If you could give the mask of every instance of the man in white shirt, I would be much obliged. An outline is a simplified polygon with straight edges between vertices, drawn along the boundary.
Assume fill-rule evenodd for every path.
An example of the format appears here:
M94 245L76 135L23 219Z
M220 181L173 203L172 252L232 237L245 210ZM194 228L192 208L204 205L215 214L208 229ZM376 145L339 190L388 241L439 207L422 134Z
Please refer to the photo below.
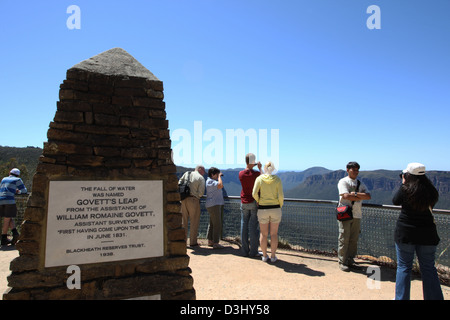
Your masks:
M342 271L350 271L350 268L358 268L354 260L357 252L357 244L360 231L360 227L362 215L362 200L370 200L371 196L366 186L361 181L357 191L357 186L358 182L357 177L359 173L360 165L356 162L349 162L346 168L349 175L339 180L338 189L340 197L338 206L344 205L348 205L352 207L353 219L345 221L338 221L339 229L338 252L339 266Z
M205 189L205 180L203 176L205 175L205 169L202 165L198 165L193 172L186 171L178 182L181 183L189 178L190 196L181 201L182 224L185 229L185 240L187 243L188 227L188 221L190 218L190 246L193 247L198 245L197 241L199 224L201 211L200 204L200 198L204 195Z

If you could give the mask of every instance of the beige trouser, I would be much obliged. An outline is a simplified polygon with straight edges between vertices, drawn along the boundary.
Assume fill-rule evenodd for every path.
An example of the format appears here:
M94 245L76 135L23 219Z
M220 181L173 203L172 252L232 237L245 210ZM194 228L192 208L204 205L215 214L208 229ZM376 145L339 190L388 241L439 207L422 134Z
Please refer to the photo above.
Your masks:
M197 244L198 231L201 211L200 204L200 200L195 197L191 196L181 201L182 224L185 230L185 240L187 243L188 229L188 221L190 218L190 245L194 245Z
M345 265L351 265L357 253L357 244L360 232L360 227L361 219L355 218L348 221L338 221L339 227L338 255L339 263Z

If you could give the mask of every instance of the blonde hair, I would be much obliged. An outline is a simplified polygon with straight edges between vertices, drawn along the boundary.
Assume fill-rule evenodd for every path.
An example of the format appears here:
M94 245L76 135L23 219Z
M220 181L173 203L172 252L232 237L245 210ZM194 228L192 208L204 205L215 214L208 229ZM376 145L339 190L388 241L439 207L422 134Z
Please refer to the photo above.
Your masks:
M264 169L264 173L271 174L276 171L276 169L272 161L269 161L265 164Z

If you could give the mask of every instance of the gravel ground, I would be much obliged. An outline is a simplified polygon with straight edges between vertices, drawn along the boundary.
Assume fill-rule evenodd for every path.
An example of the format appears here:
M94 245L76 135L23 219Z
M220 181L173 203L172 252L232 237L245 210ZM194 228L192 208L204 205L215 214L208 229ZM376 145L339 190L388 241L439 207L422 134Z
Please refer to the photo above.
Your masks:
M395 269L384 267L378 269L382 280L376 283L373 279L375 270L370 272L367 268L379 268L368 261L358 260L364 270L353 272L343 272L338 267L337 257L310 254L301 252L282 250L277 251L278 260L274 263L268 262L262 262L260 258L249 258L241 256L238 245L223 243L226 249L213 249L203 243L200 248L188 248L188 252L196 294L198 300L243 300L247 299L256 300L393 300L395 291ZM411 295L411 300L423 300L422 282L417 276L413 276ZM442 286L445 300L450 300L450 287Z
M369 277L374 277L374 271L367 273L367 268L378 267L366 261L358 260L365 269L355 272L344 272L338 269L337 258L300 252L281 250L277 252L278 262L262 262L260 258L249 258L241 256L238 245L223 242L225 249L213 249L207 246L205 241L198 247L194 249L188 247L188 251L197 300L345 300L393 300L395 288L395 270L387 267L379 267L379 273L382 281L375 282ZM9 266L11 260L18 256L18 251L13 247L2 248L0 252L0 290L3 295L7 287L7 277L10 273ZM423 300L422 283L419 277L413 275L411 295L411 300ZM442 286L445 300L450 300L450 287Z

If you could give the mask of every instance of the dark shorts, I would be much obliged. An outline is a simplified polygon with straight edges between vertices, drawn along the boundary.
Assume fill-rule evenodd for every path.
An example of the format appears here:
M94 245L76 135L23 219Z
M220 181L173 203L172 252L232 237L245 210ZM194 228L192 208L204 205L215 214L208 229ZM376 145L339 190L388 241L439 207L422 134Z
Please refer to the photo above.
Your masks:
M16 204L3 204L5 205L0 205L0 217L14 218L17 214L17 209Z

